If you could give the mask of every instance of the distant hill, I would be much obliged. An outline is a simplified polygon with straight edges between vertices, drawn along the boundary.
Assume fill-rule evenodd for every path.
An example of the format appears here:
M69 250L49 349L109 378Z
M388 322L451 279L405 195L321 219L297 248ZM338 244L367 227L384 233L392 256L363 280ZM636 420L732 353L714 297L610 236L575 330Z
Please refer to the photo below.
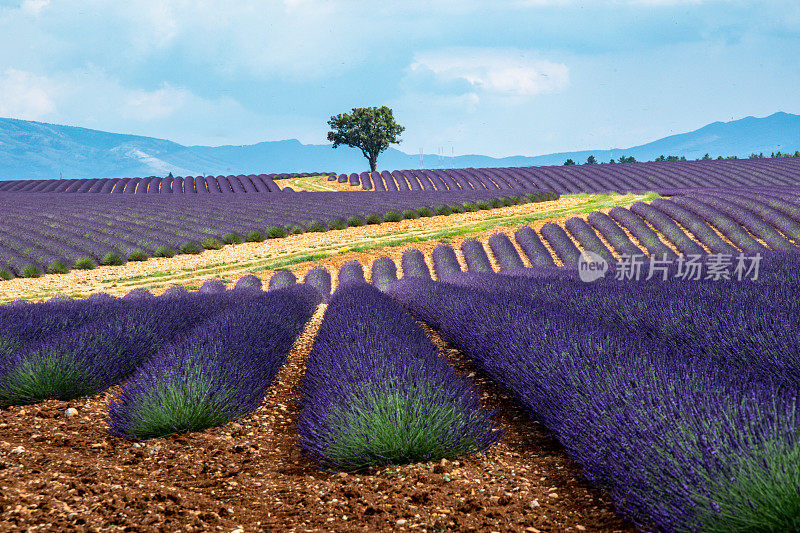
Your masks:
M296 140L271 141L241 146L184 146L167 140L0 117L0 179L27 179L125 177L156 175L205 175L318 171L359 172L366 170L366 162L358 150L342 147L335 150L329 145L305 145ZM557 165L570 158L581 164L592 154L599 162L625 155L641 160L654 159L660 155L676 155L695 160L705 154L746 157L751 153L800 150L800 115L779 112L764 118L749 117L729 122L716 122L694 131L671 136L642 145L623 149L568 152L536 156L519 156L496 158L480 155L466 155L453 158L427 154L422 157L425 168L452 167L485 167ZM420 168L420 155L410 155L390 147L379 159L380 169Z

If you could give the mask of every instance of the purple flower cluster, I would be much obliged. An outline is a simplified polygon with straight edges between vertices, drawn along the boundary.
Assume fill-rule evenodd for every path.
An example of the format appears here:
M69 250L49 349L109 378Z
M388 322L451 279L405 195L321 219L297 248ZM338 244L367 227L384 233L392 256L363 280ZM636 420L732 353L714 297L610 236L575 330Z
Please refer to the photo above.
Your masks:
M502 233L497 233L488 238L487 243L491 249L499 265L501 271L516 270L514 269L524 268L524 264L516 249L508 236Z
M515 231L515 239L520 247L528 258L534 267L551 267L556 265L550 253L534 230L528 226L523 226Z
M440 279L447 275L461 272L461 266L454 250L449 246L442 244L435 247L431 254L431 258L433 263L434 269L437 279Z
M301 390L301 412L296 425L301 448L324 467L340 470L352 470L371 466L453 458L485 450L500 438L501 433L492 421L492 414L481 409L479 397L470 382L456 374L418 324L395 302L370 285L350 283L334 292L308 360Z
M564 225L566 229L575 239L581 246L583 250L589 251L598 255L606 261L610 263L615 261L614 256L605 244L600 239L593 228L584 220L578 217L574 217L567 220Z
M124 438L138 440L212 427L243 416L257 409L283 363L296 337L320 301L319 293L307 286L297 285L286 289L267 292L240 292L239 299L216 316L198 323L188 335L166 347L140 367L124 384L121 393L107 406L111 434Z
M337 283L339 287L351 283L366 283L365 279L364 270L361 264L357 261L348 261L340 268L337 277Z
M580 251L564 229L552 222L548 222L543 225L540 231L541 236L548 243L555 253L565 266L573 266L577 264L580 256Z
M609 215L599 211L589 213L587 220L588 222L619 254L632 256L637 255L646 256L644 251L633 243L625 232Z

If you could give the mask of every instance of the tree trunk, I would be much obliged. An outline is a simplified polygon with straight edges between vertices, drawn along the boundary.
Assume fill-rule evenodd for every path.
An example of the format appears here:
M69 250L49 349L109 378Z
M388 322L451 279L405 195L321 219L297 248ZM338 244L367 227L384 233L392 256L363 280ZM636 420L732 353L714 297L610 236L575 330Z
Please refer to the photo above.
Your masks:
M377 163L377 155L371 155L369 158L370 169L371 173L376 171Z

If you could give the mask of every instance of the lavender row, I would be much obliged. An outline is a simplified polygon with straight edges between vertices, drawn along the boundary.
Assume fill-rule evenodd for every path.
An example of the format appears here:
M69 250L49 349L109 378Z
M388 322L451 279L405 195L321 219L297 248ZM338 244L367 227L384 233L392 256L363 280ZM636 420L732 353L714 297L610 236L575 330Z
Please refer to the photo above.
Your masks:
M755 363L796 380L800 379L800 341L793 332L797 330L797 301L791 296L800 286L800 278L794 268L800 264L800 255L770 252L763 258L758 282L741 282L683 281L657 276L647 281L618 282L612 279L587 284L579 280L562 277L540 278L463 273L445 278L449 282L505 294L520 295L556 306L565 312L581 314L589 319L628 331L650 335L669 345L676 352L687 351L686 356L699 355L721 358L729 365L736 364L746 368ZM726 310L720 317L720 309Z
M684 231L669 215L649 204L638 202L629 207L631 212L640 217L647 222L661 235L669 242L673 244L681 255L689 256L692 255L702 255L706 253L705 249L687 235Z
M234 301L231 297L181 293L174 295L168 294L158 298L121 300L99 296L87 302L74 302L31 304L16 304L2 308L5 315L16 315L17 321L9 320L4 327L3 342L10 342L13 349L0 354L0 404L34 403L49 398L70 399L97 393L121 381L165 345L179 338L201 321L218 313ZM33 318L41 315L42 320L14 326L20 317ZM56 325L44 331L44 324Z
M434 248L431 254L431 258L434 266L434 271L438 280L445 276L456 273L461 271L461 266L454 250L450 247L444 244L440 244Z
M528 226L523 226L515 231L515 239L534 267L554 267L555 263L549 251L534 230Z
M751 236L744 227L739 223L714 207L707 202L691 197L679 196L671 197L671 202L697 215L710 225L715 228L728 240L737 247L744 250L751 250L757 252L766 252L768 249Z
M364 270L361 264L356 261L350 261L342 265L338 273L337 278L338 286L341 286L352 283L366 283Z
M421 328L399 305L368 284L351 283L336 291L326 311L312 350L308 357L300 398L301 411L297 423L299 442L304 452L325 467L340 470L353 470L370 466L456 458L485 450L500 438L501 433L492 420L492 414L481 409L479 395L468 381L453 371Z
M499 265L500 271L504 271L524 268L524 264L516 249L510 239L504 233L495 233L487 241L488 244Z
M660 257L674 258L678 255L660 239L658 233L649 226L642 217L629 210L621 207L614 207L609 211L608 215L623 228L628 230L631 234L641 245L645 247L648 253L652 257ZM652 220L661 220L660 217L654 216ZM667 228L663 225L659 227ZM624 253L620 249L620 253Z
M304 277L303 283L309 287L317 291L320 297L326 302L330 296L332 283L330 272L323 267L317 266L309 270Z
M216 426L241 417L257 409L284 362L294 341L320 301L319 293L304 284L265 293L247 298L204 323L200 323L185 339L166 347L137 370L108 406L110 430L113 435L132 440L141 440Z
M460 246L463 254L469 271L484 272L492 272L494 271L484 248L480 242L475 239L465 239Z
M78 302L68 299L61 300L57 299L39 304L31 304L27 302L18 302L7 305L0 306L0 359L5 359L15 353L25 349L30 345L48 336L65 332L99 320L106 316L115 314L119 305L109 304L109 302Z
M738 241L733 243L743 249L755 249L764 248L753 237L760 239L766 243L772 250L791 250L794 246L780 232L763 220L756 214L740 205L733 204L725 200L712 195L675 196L672 200L681 205L694 207L700 205L706 210L711 209L715 210L723 216L717 215L717 218L728 218L727 225L736 227L738 231L754 236L747 239L740 245ZM719 228L719 224L714 225Z
M800 223L800 205L796 202L792 200L792 196L798 196L795 189L781 193L777 195L769 194L765 194L763 190L759 189L755 191L750 191L734 190L733 194L762 202L769 207L776 210L795 221Z
M645 252L633 243L623 229L607 214L598 211L589 214L587 218L588 222L620 255L624 255L633 256L637 255L644 256Z
M777 187L796 186L800 184L800 158L783 158L777 159L650 162L607 165L587 165L495 168L425 169L368 172L339 176L339 182L377 191L455 190L499 190L519 188L537 188L565 193L618 191L622 192L655 190L660 191L682 191L687 189L705 187Z
M580 245L583 250L594 253L601 257L605 261L610 263L615 261L614 256L605 244L599 238L592 227L584 220L578 217L574 217L566 220L564 226Z
M397 268L393 260L387 257L379 257L372 263L371 274L372 285L382 291L386 290L390 284L397 280Z
M609 214L599 212L591 213L588 218L591 226L579 218L568 219L565 224L572 232L583 249L598 253L609 262L616 261L610 250L600 239L595 229L600 233L620 256L647 259L647 255L675 264L677 256L661 239L646 221L651 223L688 255L707 256L704 250L693 240L669 216L647 204L635 204L632 211L619 207L612 209ZM580 251L564 229L549 222L542 227L541 236L531 227L520 227L514 234L515 240L532 265L524 275L550 277L556 255L568 267L574 267L578 261ZM766 255L778 250L797 251L775 228L767 227L779 237L768 241L774 248L765 247L750 235L744 226L732 222L730 218L711 207L710 202L716 202L719 198L702 196L704 204L689 197L680 196L664 202L669 206L687 206L693 213L702 215L745 253ZM498 271L519 274L525 267L521 256L512 242L505 234L498 233L491 236L486 243L497 263ZM472 273L495 272L484 244L474 239L466 239L460 244L467 271ZM438 280L463 270L454 249L445 245L438 245L431 254L432 271ZM431 279L431 270L424 255L416 249L404 252L401 262L403 277L417 277ZM383 290L399 276L397 266L390 258L382 257L373 266L373 283ZM646 247L647 252L632 242L624 227ZM543 239L556 251L554 257L545 245ZM747 219L748 228L755 227L756 222ZM733 257L739 257L739 249L734 249ZM766 226L766 222L757 219L758 223ZM764 228L762 235L770 237ZM782 241L788 244L781 247Z
M401 262L403 277L417 277L427 279L431 279L431 274L426 262L424 254L418 250L413 249L402 253Z
M760 217L768 224L779 231L796 244L800 244L800 225L797 221L759 199L745 196L741 196L733 192L724 191L720 192L712 193L713 197L723 200L730 205L736 206L748 210L752 213Z
M699 216L671 201L662 199L656 199L651 204L652 207L666 214L678 223L709 249L711 253L734 255L739 251L724 240Z
M0 192L51 193L90 193L113 194L178 194L223 195L254 193L281 192L280 188L273 180L282 177L274 174L260 174L262 175L196 176L169 178L152 177L140 178L108 178L88 179L0 181Z
M599 323L596 319L528 297L411 279L395 283L388 292L403 302L418 317L441 331L447 342L460 349L558 437L592 482L609 490L620 510L645 530L790 530L800 504L800 475L792 465L800 443L797 388L788 385L797 375L774 379L771 355L753 353L746 365L726 365L726 359L673 349L656 337ZM479 275L482 288L489 277L503 278L495 285L507 286L509 277ZM669 308L675 300L661 301L650 312ZM549 287L569 280L549 281ZM713 314L703 316L713 324Z
M561 261L566 266L573 266L577 264L580 256L580 251L564 229L554 223L548 222L542 226L540 232L543 239L545 239Z
M177 199L149 196L16 194L0 193L0 208L5 216L0 229L0 275L7 277L62 272L74 267L85 268L100 264L118 264L128 260L143 260L150 256L168 256L175 253L192 253L246 240L256 241L306 231L321 231L403 218L404 214L446 214L464 210L461 204L503 205L512 201L495 202L496 192L482 191L443 193L434 191L409 194L391 193L365 195L361 193L300 193L289 196L254 195L242 199L241 195L219 200L198 197ZM516 191L515 202L530 201L520 191Z
M655 190L660 191L681 191L694 188L721 187L784 187L800 185L800 158L777 158L773 159L696 161L674 161L604 165L584 165L525 167L402 170L329 175L329 179L377 191L443 191L535 189L564 193L617 191L622 192ZM0 191L35 192L99 193L147 195L182 194L223 196L281 191L273 180L301 175L275 174L208 176L166 178L154 177L136 178L1 181Z

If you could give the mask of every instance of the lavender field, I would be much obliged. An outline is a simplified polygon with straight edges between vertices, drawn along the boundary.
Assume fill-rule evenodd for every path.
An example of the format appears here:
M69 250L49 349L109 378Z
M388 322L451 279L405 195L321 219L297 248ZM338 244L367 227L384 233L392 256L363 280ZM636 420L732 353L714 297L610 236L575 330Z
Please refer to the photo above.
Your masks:
M527 167L446 169L425 169L376 172L344 175L340 174L337 181L376 191L438 190L445 191L493 189L538 188L564 193L617 191L622 192L715 187L790 186L800 184L800 157L732 160L642 162L630 163Z
M355 173L349 174L321 173L330 179L369 191L467 191L519 189L539 189L561 193L655 191L675 189L782 186L800 185L800 157L782 157L777 158L685 161L662 161L608 164L489 168L421 169ZM282 192L274 180L311 175L312 173L247 175L125 178L28 180L0 181L0 192L121 194L130 195L211 195L217 198L229 195Z
M618 510L646 531L794 531L800 514L800 472L797 467L800 362L797 329L798 255L778 253L765 262L759 283L654 281L630 283L612 281L587 284L570 277L554 276L537 279L494 274L450 275L442 283L410 277L394 283L387 291L459 349L557 437L592 482L612 493Z
M68 179L0 181L0 192L71 193L134 194L138 195L153 194L173 194L224 195L254 193L268 193L281 192L281 188L273 180L312 175L308 173L299 174L275 174L212 176L160 177L128 178Z
M533 429L499 421L513 408L552 437L592 489L608 497L626 526L644 531L794 531L800 527L799 410L800 189L790 160L785 172L771 161L717 163L717 183L711 173L679 178L687 165L664 166L656 199L498 229L481 240L467 236L456 244L445 240L331 268L317 264L303 273L281 270L263 279L249 273L229 289L220 279L207 280L197 292L176 286L157 296L141 287L118 299L98 292L85 300L59 298L37 303L19 301L0 306L0 405L5 410L55 401L86 401L105 393L103 437L126 443L164 442L179 449L188 437L255 420L276 387L298 407L291 420L292 469L355 476L410 464L462 464L504 445L507 433ZM59 262L76 269L85 258L102 264L111 252L126 260L162 254L165 248L190 253L223 244L379 222L468 211L489 211L558 197L535 182L482 182L466 168L431 188L370 192L206 195L92 194L85 183L72 192L0 192L4 218L0 233L0 257L9 275L24 276L31 265L44 272ZM303 341L307 346L296 385L288 388L277 377L298 360L292 352ZM602 190L632 190L649 182L617 170ZM609 270L589 281L583 269L589 252ZM485 384L498 389L495 410L486 404ZM450 349L466 360L457 372ZM310 339L302 337L309 322L317 325ZM602 174L585 174L584 189ZM399 174L383 175L383 188Z
M497 190L455 192L423 191L412 194L388 193L365 195L356 192L328 193L285 192L278 194L233 194L215 197L195 195L138 195L0 192L0 211L4 213L0 231L0 277L34 277L46 273L63 273L75 268L91 268L100 264L121 264L129 260L143 260L155 256L166 257L180 253L195 253L233 243L283 237L288 234L330 230L419 216L418 209L423 208L422 215L445 214L464 210L464 204L481 204L487 207L557 198L556 194L538 190L515 190L503 195Z
M5 406L84 397L121 383L123 389L108 406L110 433L124 439L141 440L218 426L247 416L260 405L299 330L321 300L331 298L307 365L299 402L298 446L325 469L352 471L380 465L462 458L488 448L503 435L490 413L483 411L470 379L454 374L411 316L440 332L447 343L466 354L476 372L495 383L557 438L591 483L612 495L618 511L644 531L793 530L800 508L800 474L796 468L800 371L797 303L799 255L793 252L766 252L757 279L603 281L586 284L571 269L540 267L501 272L447 272L447 254L438 249L434 282L419 255L411 253L402 259L403 279L385 279L373 272L373 283L383 283L385 294L367 285L352 266L340 277L339 288L330 296L330 276L307 275L304 284L288 278L267 292L246 280L230 290L210 283L197 293L174 289L157 298L142 290L122 299L107 297L4 305L0 325L0 400ZM494 254L502 250L501 238L489 244Z

